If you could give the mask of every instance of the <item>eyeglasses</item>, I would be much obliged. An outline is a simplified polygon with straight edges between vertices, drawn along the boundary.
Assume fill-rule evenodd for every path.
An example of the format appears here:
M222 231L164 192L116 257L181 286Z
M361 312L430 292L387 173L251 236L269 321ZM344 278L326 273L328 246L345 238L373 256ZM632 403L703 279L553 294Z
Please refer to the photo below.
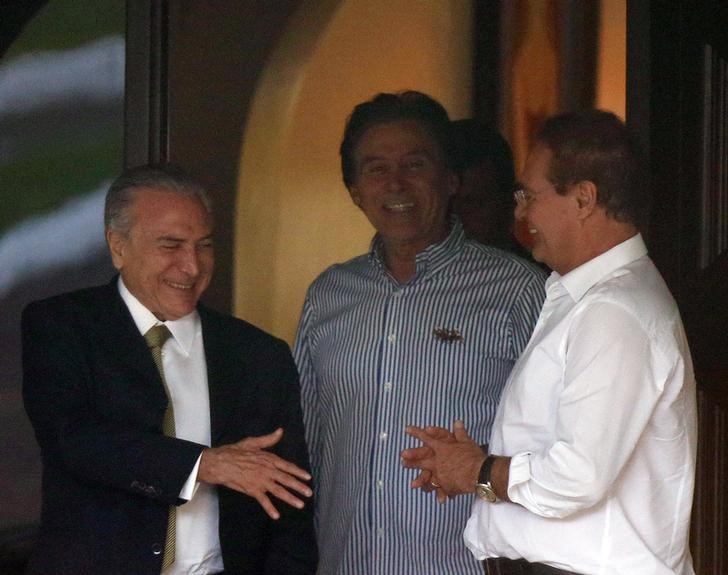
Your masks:
M523 189L518 189L513 193L514 200L517 205L522 206L526 205L532 201L534 197L533 193L527 190Z

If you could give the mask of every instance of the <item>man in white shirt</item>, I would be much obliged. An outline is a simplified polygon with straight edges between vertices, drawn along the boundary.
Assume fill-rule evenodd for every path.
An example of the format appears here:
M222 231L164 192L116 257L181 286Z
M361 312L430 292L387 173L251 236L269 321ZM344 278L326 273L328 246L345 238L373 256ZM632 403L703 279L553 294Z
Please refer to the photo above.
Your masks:
M55 575L113 574L141 575L314 573L317 559L311 506L303 503L311 494L296 369L287 345L242 320L220 314L198 303L213 272L212 215L205 189L176 167L165 165L129 169L112 184L106 198L105 229L112 260L120 275L107 284L31 303L22 314L24 401L43 455L43 496L40 535L27 573Z
M551 117L539 131L523 172L523 189L516 193L516 217L526 222L533 239L533 257L554 269L547 283L547 296L530 342L512 370L496 414L487 454L469 438L464 422L456 421L452 433L440 428L407 428L424 446L403 451L404 466L421 469L412 487L436 491L440 502L465 492L477 494L464 535L466 545L489 573L578 574L693 574L688 538L694 482L697 431L695 383L689 351L677 307L647 251L638 229L644 218L646 202L637 154L624 124L609 112L590 111Z

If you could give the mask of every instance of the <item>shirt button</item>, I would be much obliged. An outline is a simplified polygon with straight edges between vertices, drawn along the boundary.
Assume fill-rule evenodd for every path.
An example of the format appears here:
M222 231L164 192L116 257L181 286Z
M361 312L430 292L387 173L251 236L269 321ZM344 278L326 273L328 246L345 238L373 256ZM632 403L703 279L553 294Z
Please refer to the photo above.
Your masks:
M380 479L376 482L377 489L381 491L383 489L384 485L384 481Z
M394 334L390 334L387 339L389 343L393 343L392 344L396 342L396 335Z
M392 382L388 382L390 381L386 382L385 381L384 387L385 391L389 392L391 391L393 386Z
M160 555L162 552L163 548L161 544L157 543L156 543L154 544L153 544L151 549L154 555Z
M379 439L382 441L386 441L388 437L388 433L386 431L382 431L379 435Z
M377 534L380 538L384 536L384 529L382 528L378 528L377 530Z

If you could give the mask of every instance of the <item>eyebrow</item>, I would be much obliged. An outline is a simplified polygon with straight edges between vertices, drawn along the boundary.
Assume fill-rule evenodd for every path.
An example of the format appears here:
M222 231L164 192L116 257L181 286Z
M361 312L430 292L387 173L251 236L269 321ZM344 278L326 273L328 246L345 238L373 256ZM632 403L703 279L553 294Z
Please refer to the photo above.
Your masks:
M166 242L183 243L189 240L174 236L168 235L156 237L156 242ZM193 241L195 243L213 240L213 234L209 234Z

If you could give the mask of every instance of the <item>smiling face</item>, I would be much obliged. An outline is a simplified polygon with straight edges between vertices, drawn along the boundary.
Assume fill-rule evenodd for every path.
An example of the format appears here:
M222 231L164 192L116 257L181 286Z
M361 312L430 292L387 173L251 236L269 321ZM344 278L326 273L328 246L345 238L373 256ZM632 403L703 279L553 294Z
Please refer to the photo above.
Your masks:
M532 257L537 261L544 263L554 270L563 275L583 263L581 231L582 220L579 216L579 203L572 188L563 195L558 193L548 177L552 153L550 149L542 145L538 145L529 153L521 180L526 198L516 206L515 215L518 220L525 222L532 241Z
M176 320L190 313L194 310L201 295L209 285L214 265L211 217L197 198L158 189L143 188L135 191L132 203L129 208L131 227L128 235L114 230L107 230L107 237L114 265L120 273L125 285L136 298L160 320Z
M457 187L457 179L453 172L447 168L443 154L437 142L421 123L415 120L402 120L375 125L366 130L359 141L354 154L356 165L356 179L350 190L353 201L360 207L381 237L385 250L404 248L416 253L445 238L449 229L447 214L449 199Z

